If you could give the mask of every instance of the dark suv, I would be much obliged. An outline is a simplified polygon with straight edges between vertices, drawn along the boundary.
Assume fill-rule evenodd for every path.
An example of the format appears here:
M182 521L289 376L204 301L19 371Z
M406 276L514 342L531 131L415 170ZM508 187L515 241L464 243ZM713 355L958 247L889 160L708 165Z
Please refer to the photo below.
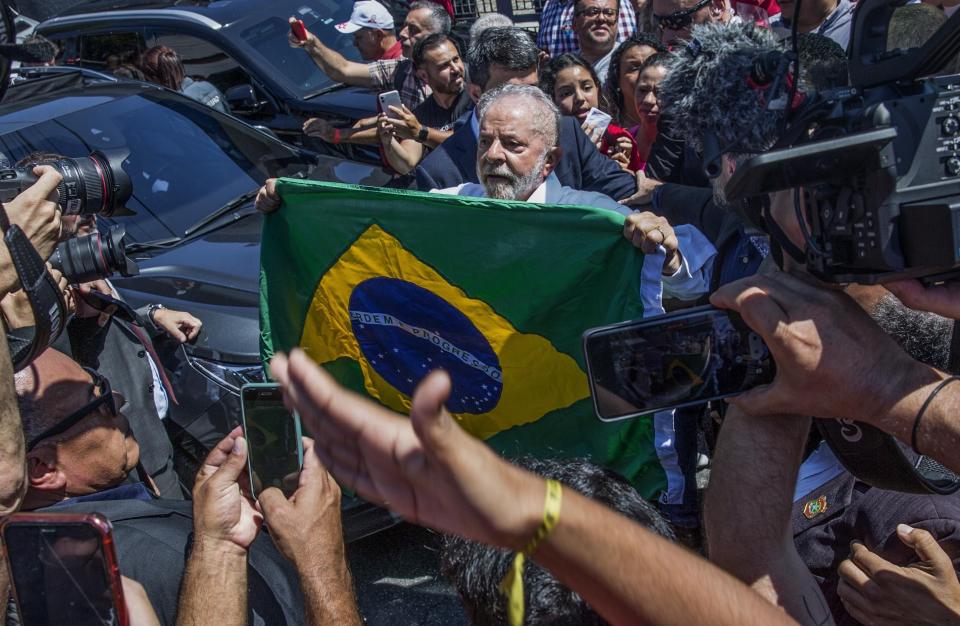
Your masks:
M281 142L241 121L166 89L145 83L117 80L48 68L60 72L11 86L0 108L0 160L8 165L35 151L59 153L69 157L85 156L98 149L129 150L122 166L133 183L133 194L127 205L136 215L97 220L101 229L113 223L125 225L132 243L128 250L140 267L139 276L110 279L133 307L156 303L194 314L204 322L202 332L193 344L156 343L170 377L179 404L171 404L168 426L176 445L178 469L184 479L192 476L190 466L239 422L239 387L245 383L265 380L259 357L259 248L262 216L253 207L254 195L267 177L290 176L380 186L389 176L373 166L320 156ZM348 537L356 538L394 522L384 510L344 497L344 522Z
M349 19L353 3L333 0L226 0L187 5L171 0L163 7L67 14L42 22L35 30L56 43L60 49L59 63L109 72L126 63L136 63L143 51L159 44L172 48L182 57L187 74L210 82L224 93L233 113L253 124L267 126L285 140L298 142L303 121L308 117L324 117L335 121L352 120L376 114L375 96L371 91L338 84L323 73L304 51L288 47L288 16L298 16L327 45L352 60L360 60L350 35L342 35L332 26ZM84 10L82 5L71 9L71 13Z

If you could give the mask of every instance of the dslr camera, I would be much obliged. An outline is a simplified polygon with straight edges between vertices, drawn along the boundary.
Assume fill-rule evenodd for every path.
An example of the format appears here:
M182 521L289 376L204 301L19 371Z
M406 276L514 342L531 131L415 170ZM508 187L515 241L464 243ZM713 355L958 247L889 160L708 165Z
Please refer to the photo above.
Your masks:
M86 157L60 159L40 162L35 165L50 165L60 173L63 179L58 187L60 205L63 215L80 215L97 214L107 217L127 213L125 206L132 194L132 182L120 165L128 154L125 150L115 151L97 151ZM34 166L0 169L0 202L9 202L37 180L32 171Z
M769 192L794 189L796 204L803 192L810 224L806 237L805 263L811 272L826 282L870 284L915 277L930 283L960 279L960 75L934 76L954 61L960 49L960 13L953 15L923 46L886 51L887 27L895 10L907 3L903 0L861 0L857 7L849 51L850 87L806 94L806 101L791 115L774 148L741 164L724 189L732 205L739 204L749 221L780 239L763 217L764 203ZM768 55L756 58L757 74L787 83L773 68L788 66Z

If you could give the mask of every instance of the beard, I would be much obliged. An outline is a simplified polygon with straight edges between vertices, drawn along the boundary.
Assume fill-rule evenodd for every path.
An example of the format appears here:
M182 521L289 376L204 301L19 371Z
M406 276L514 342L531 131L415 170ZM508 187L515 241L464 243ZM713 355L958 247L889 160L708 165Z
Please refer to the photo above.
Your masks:
M522 175L518 176L504 163L494 166L486 165L482 160L478 161L477 170L478 177L483 185L487 196L494 199L509 200L526 200L529 196L543 181L541 174L547 158L546 151L540 158L534 168ZM487 179L491 176L503 177L506 182L491 182Z

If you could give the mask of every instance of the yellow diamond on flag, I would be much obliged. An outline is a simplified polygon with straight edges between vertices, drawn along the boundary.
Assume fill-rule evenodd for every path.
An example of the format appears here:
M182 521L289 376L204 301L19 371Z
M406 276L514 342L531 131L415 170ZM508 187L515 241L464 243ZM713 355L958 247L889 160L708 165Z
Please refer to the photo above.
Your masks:
M522 333L486 303L470 297L406 249L398 240L375 223L356 239L321 278L305 319L300 345L321 365L346 357L359 363L367 393L395 411L408 412L414 387L433 369L444 368L454 382L447 408L469 433L484 439L509 428L538 420L551 411L565 408L590 395L586 377L573 358L556 350L543 336Z

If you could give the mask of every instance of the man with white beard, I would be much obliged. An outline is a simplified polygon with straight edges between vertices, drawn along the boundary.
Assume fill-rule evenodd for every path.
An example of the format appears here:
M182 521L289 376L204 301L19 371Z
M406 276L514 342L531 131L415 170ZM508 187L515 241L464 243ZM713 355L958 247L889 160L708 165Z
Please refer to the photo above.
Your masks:
M675 297L686 298L691 287L700 294L700 275L705 259L716 253L700 232L689 226L681 226L675 230L666 219L648 212L636 212L600 193L578 190L562 185L554 172L562 150L557 144L560 114L556 106L538 87L508 83L486 92L477 103L479 130L477 150L477 173L480 183L466 183L446 189L432 190L433 193L533 202L541 204L586 206L614 211L627 217L624 227L624 236L648 255L663 254L662 274L665 291ZM695 248L695 259L685 262L681 247L686 251Z

